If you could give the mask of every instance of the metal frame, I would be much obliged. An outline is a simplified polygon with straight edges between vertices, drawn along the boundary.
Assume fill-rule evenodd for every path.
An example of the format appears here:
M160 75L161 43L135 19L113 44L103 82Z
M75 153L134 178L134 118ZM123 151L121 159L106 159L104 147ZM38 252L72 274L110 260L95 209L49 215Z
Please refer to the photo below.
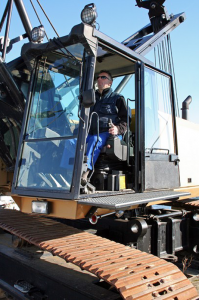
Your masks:
M29 41L31 41L31 36L32 26L27 13L23 2L22 0L14 0L15 2L16 7L18 11L20 17L26 33L28 37Z
M12 44L13 44L27 37L28 37L29 41L31 40L31 36L32 26L22 0L9 0L8 1L4 11L0 24L0 32L2 28L7 14L7 19L4 37L4 40L2 52L2 56L3 60L5 60L6 54L12 48ZM15 2L15 5L23 25L26 33L20 36L9 41L9 33L11 18L13 5L13 1ZM9 42L9 47L8 44L8 40Z
M55 191L47 190L43 190L27 188L16 187L21 158L24 142L24 137L26 128L27 118L29 112L32 96L32 92L35 82L35 69L38 67L29 65L32 70L32 77L30 86L29 97L26 104L20 139L18 152L12 186L12 193L15 194L34 197L66 199L68 200L73 199L77 199L79 195L79 190L82 166L86 136L86 131L89 115L89 110L82 107L81 112L80 123L78 133L78 137L76 149L75 161L71 186L71 191L63 190L64 191L53 190ZM97 47L97 39L92 37L92 27L82 24L73 27L69 35L64 37L60 38L61 43L65 46L73 44L74 34L76 36L80 43L82 43L89 54L84 63L84 74L85 82L84 80L81 87L81 92L93 88L94 73ZM43 53L55 50L59 48L54 42L44 44L40 45L31 43L25 45L22 49L22 55L35 62ZM35 50L36 55L31 53Z
M173 78L170 74L171 82L171 91L172 107L173 119L173 123L174 139L174 147L176 155L178 155L178 144L177 131L176 116L177 116L176 101L175 97L174 88Z
M36 80L36 72L37 66L35 66L32 73L32 77L30 87L29 97L24 114L24 117L22 127L19 144L20 146L17 157L16 162L15 169L12 186L12 193L17 194L28 196L36 197L54 198L65 199L67 194L67 199L75 199L77 196L77 188L74 188L78 185L78 176L75 176L76 172L80 174L80 169L81 163L80 163L82 156L80 151L78 156L77 154L77 149L82 149L83 143L82 139L85 135L84 130L85 125L81 123L83 123L80 118L81 125L80 123L78 134L81 138L77 142L76 153L75 157L79 157L75 162L72 181L71 184L71 191L64 190L64 191L51 190L24 188L20 187L16 187L19 170L21 162L21 158L24 144L25 141L24 136L26 131L27 119L29 112L31 104L32 97L32 93ZM55 140L59 139L61 138L52 138L50 139L45 138L41 139L30 140L32 142L38 141ZM61 139L64 140L68 139L68 137L62 137Z
M107 48L110 47L111 47L112 50L116 52L119 51L119 53L125 55L126 57L134 59L136 61L141 61L146 64L153 66L153 63L149 60L145 58L145 57L126 46L107 36L101 32L95 29L93 31L93 36L97 38L99 42L99 44L104 44Z
M144 66L147 67L153 71L167 77L169 80L170 86L169 84L170 92L170 99L171 117L172 123L173 137L174 153L168 153L167 155L163 156L160 154L154 154L150 153L150 158L144 158L145 160L145 166L147 165L146 161L161 161L168 162L168 164L175 163L176 167L175 166L176 170L172 169L169 170L169 174L168 176L168 171L166 172L165 170L165 176L164 181L166 187L172 189L174 188L174 184L171 184L175 182L175 188L179 186L180 178L178 164L178 149L177 138L176 117L176 106L174 90L173 85L173 79L172 75L166 72L160 70L154 67L151 67L147 65ZM166 188L161 186L157 184L158 185L153 186L154 189L161 189ZM156 171L158 172L159 168L156 163ZM150 183L154 184L153 179ZM148 189L147 185L145 188ZM146 180L149 181L149 178ZM155 169L155 164L154 167Z
M9 0L8 3L8 14L6 27L5 34L3 49L2 55L3 59L5 59L7 47L8 38L9 34L9 30L10 26L11 18L13 3L13 0Z
M172 120L174 136L174 146L175 154L178 155L178 151L177 134L176 116L177 115L176 104L175 95L174 90L173 77L171 74L161 70L153 66L152 68L149 64L145 64L146 67L150 68L154 71L161 74L166 76L170 78L171 87L170 85L171 91L171 104Z
M186 17L185 13L179 13L181 14L174 15L168 23L161 30L156 33L149 36L145 36L153 32L151 24L147 25L125 40L124 39L123 44L130 48L133 48L134 51L142 55L145 55L150 51L158 44L171 32L183 22L185 21Z
M75 163L73 172L72 187L71 192L73 192L73 196L75 200L79 197L80 189L79 190L80 185L80 181L82 172L82 168L84 156L86 141L87 128L88 124L89 116L90 109L86 108L82 108L80 121L81 123L79 129L83 128L82 129L84 130L78 132L78 140L76 148ZM88 56L86 60L85 61L85 77L86 79L83 83L82 88L81 86L82 91L84 91L89 90L93 88L94 80L94 73L96 61L96 57L94 56ZM84 124L82 120L82 118L84 120Z
M19 169L21 161L20 159L22 154L22 150L23 142L24 137L26 128L26 122L28 113L30 106L32 95L31 91L32 91L35 84L35 75L37 67L37 63L36 63L31 74L31 77L29 89L28 95L29 93L29 98L27 99L24 113L20 136L18 149L16 161L15 166L14 176L13 177L12 188L11 192L13 193L17 193L16 184Z
M143 192L145 189L145 120L144 97L144 64L142 63L137 63L136 68L135 79L136 89L135 100L136 98L135 105L135 122L136 126L135 137L135 191L138 192Z

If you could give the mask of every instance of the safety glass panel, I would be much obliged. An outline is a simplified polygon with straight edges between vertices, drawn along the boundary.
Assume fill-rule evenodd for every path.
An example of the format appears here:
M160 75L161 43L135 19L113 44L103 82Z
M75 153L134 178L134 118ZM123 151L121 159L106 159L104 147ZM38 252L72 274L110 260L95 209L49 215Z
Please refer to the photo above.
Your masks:
M117 77L113 79L113 82L112 87L113 91L118 92L123 96L126 102L128 109L129 121L127 118L128 127L129 125L130 134L134 133L135 131L135 74L127 74L129 75L121 76ZM131 144L134 142L130 141Z
M171 78L165 75L154 71L146 67L144 77L145 83L144 88L145 86L145 146L146 152L160 153L165 154L174 153L174 140L173 129L171 95Z
M128 98L134 101L135 101L135 74L129 74L131 75L120 76L113 79L113 82L112 87L113 91L119 91L120 94L124 96L125 100L127 101ZM135 108L135 103L133 103L131 108Z
M22 150L22 155L18 172L17 181L17 187L42 190L64 190L69 192L71 188L75 158L77 139L79 124L79 91L83 52L83 45L77 44L60 50L56 52L50 52L39 60L36 74L36 78L31 100Z
M76 144L76 139L68 139L66 140L59 140L45 141L25 143L22 157L20 169L17 186L22 187L37 188L41 190L44 189L63 190L70 190L71 183L72 179Z
M78 95L79 97L79 86L80 64L70 57L66 57L60 54L53 54L51 53L48 58L41 61L38 71L36 84L27 128L26 138L31 139L50 138L54 137L77 135L77 131L79 122L78 114L79 102Z

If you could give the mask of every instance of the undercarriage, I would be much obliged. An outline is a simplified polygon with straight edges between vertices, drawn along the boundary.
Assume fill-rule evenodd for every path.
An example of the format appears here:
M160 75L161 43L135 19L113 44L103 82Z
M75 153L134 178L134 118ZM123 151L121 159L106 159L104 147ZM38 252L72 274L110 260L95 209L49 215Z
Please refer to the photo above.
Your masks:
M58 299L68 298L73 299L79 298L84 299L156 299L194 299L197 295L197 291L182 272L173 264L168 261L174 261L174 254L181 250L189 250L188 240L184 238L188 236L187 221L176 219L177 212L172 212L174 219L170 216L170 221L156 221L157 239L150 242L149 232L154 232L154 224L150 225L142 218L131 218L131 222L118 220L117 225L109 226L109 231L101 229L102 223L98 229L88 229L83 231L48 218L37 215L28 215L15 210L0 209L0 226L3 230L0 235L2 243L0 248L1 272L0 286L5 290L9 290L17 299ZM173 230L173 238L173 242L168 244L164 237L167 236L165 230ZM54 264L54 259L58 265L55 272L57 277L55 283L52 277L52 271L49 265ZM165 257L167 261L150 254L155 251L161 257ZM108 239L98 236L104 232L109 234ZM177 238L180 229L183 233L183 238ZM167 218L162 213L158 215L162 219ZM68 277L63 286L63 276ZM129 232L129 225L131 229L131 234L125 234ZM8 232L14 236L10 244L11 236ZM89 284L86 288L82 288L85 284ZM82 272L85 278L81 280ZM13 245L20 248L13 249ZM34 257L41 257L40 261ZM21 267L16 267L19 262ZM118 242L112 242L111 238ZM178 211L179 217L182 212ZM64 259L67 263L67 269L65 264ZM46 251L52 253L47 255ZM53 291L51 284L53 280ZM70 284L72 279L74 285ZM192 231L197 228L192 227Z

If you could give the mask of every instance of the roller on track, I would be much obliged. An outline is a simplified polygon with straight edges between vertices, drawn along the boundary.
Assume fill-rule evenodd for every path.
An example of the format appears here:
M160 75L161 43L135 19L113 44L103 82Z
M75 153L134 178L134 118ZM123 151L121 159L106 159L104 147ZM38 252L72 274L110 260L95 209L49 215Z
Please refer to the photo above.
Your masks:
M39 215L27 214L14 210L0 209L0 227L5 230L37 246L42 249L62 258L67 262L73 263L82 269L90 272L108 283L120 293L123 299L129 300L132 299L165 299L182 300L195 299L197 292L193 285L179 269L172 264L150 254L145 253L106 239L74 228L46 218Z

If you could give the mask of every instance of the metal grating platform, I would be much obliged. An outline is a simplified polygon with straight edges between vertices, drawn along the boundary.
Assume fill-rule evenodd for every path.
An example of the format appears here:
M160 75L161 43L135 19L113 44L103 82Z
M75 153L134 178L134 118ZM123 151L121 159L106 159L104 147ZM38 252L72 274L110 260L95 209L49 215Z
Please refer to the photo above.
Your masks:
M136 193L119 195L98 197L94 198L90 198L78 200L79 204L95 206L101 208L105 208L113 210L124 208L128 208L134 205L138 205L156 201L163 200L169 200L173 199L177 200L180 197L190 195L190 193L181 192L169 191L156 191L154 192Z

